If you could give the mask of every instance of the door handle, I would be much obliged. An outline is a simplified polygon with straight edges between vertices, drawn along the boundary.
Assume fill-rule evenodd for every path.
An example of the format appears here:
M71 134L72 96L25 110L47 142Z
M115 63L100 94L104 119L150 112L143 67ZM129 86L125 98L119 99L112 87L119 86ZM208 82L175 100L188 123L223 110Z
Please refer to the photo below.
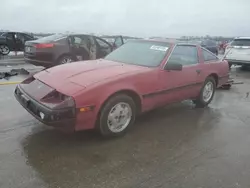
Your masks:
M200 74L201 72L201 70L196 70L197 74Z

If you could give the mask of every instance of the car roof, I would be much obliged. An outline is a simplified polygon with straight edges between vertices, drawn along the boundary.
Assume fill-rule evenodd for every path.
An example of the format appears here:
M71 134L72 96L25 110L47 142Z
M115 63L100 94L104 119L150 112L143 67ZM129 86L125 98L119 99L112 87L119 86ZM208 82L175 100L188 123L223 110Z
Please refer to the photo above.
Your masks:
M81 35L79 36L94 36L96 35L88 34L84 33L86 34L83 33L68 33L70 34L61 33L62 35L69 36L77 35L77 36ZM100 38L100 37L99 36L99 38Z
M30 35L31 37L32 33L24 32L10 31L2 31L0 32L1 34L6 33L19 33L29 35Z
M237 37L234 39L250 39L250 37Z

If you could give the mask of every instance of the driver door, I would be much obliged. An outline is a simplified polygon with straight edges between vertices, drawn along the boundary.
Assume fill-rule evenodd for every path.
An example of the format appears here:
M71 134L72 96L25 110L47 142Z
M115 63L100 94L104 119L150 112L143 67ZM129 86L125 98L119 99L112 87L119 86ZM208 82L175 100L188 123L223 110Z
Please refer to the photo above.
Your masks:
M97 45L97 57L96 57L97 59L105 57L105 56L111 52L112 52L112 47L109 43L102 39L98 37L95 37L95 38Z
M6 32L8 33L5 33L1 36L4 36L6 39L7 44L10 50L11 51L15 50L16 46L15 38L14 33L10 32Z
M181 64L183 67L181 71L177 71L171 70L172 71L165 70L161 70L160 75L160 86L159 90L163 91L162 97L160 101L161 102L166 104L167 103L177 102L188 99L198 96L201 86L199 82L201 75L202 77L201 70L201 65L199 61L197 47L193 45L177 45L173 50L165 66L168 64Z
M89 60L89 43L88 36L80 35L71 35L73 36L69 36L69 41L70 53L74 58L77 61L85 60Z
M18 51L24 51L25 42L26 40L25 41L25 36L21 33L15 33L16 45L17 52Z

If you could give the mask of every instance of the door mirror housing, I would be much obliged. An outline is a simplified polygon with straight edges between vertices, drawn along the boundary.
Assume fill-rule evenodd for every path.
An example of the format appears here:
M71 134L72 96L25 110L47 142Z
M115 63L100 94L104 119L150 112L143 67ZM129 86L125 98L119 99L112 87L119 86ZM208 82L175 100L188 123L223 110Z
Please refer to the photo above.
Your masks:
M171 64L169 61L164 68L164 70L168 70L171 71L169 70L176 71L182 71L183 65L178 63Z

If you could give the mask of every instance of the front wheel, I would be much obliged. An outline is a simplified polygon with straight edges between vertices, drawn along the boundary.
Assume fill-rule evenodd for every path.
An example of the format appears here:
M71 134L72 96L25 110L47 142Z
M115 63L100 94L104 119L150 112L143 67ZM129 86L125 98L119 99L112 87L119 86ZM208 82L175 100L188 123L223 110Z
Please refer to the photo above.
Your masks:
M134 124L136 112L136 106L132 98L126 95L122 94L121 94L110 98L105 104L102 109L99 117L98 124L97 126L102 136L107 137L115 137L124 135L130 127Z
M212 77L208 77L205 81L198 97L194 102L196 106L196 107L200 107L202 108L207 106L212 100L213 99L216 88L216 83L214 78Z
M10 52L10 50L8 46L4 44L3 44L1 45L0 46L0 53L3 55L8 55Z

